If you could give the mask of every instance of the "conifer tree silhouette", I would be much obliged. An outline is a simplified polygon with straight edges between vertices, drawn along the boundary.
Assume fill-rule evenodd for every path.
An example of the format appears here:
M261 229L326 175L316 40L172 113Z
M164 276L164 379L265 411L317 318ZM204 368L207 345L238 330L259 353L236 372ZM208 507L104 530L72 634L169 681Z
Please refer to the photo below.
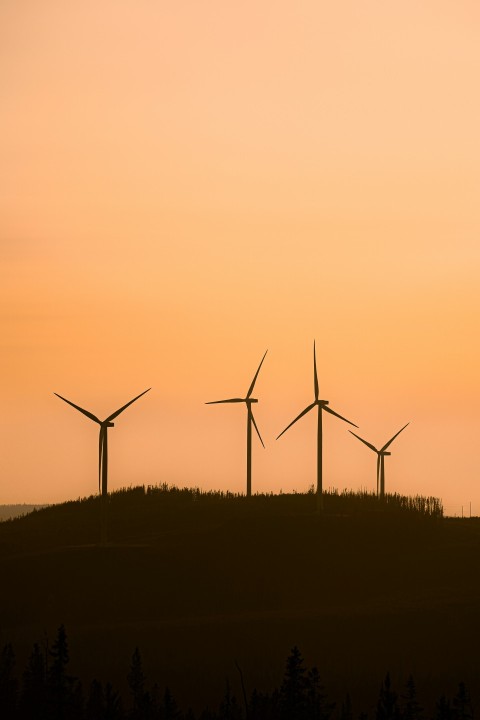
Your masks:
M340 720L353 720L353 715L351 699L348 692L342 705L340 711Z
M180 720L181 715L179 711L176 703L168 686L165 690L163 701L162 712L161 716L163 720Z
M390 674L387 672L386 676L381 685L377 707L376 716L376 720L398 720L400 715L397 702L397 696L391 687L391 683Z
M282 720L302 720L306 719L307 713L307 688L306 671L303 658L297 646L293 646L290 654L287 659L285 674L280 690L280 707Z
M22 685L21 714L22 720L47 720L46 687L46 671L44 655L38 643L35 643L26 668L23 674Z
M95 679L94 679L90 686L89 695L86 704L86 715L89 720L104 720L105 716L105 698L102 683Z
M308 673L306 683L307 690L306 694L307 704L307 716L309 720L328 720L335 706L334 703L327 702L325 690L320 680L320 676L317 668L313 667Z
M406 689L402 697L403 702L402 713L402 720L422 720L423 716L423 709L419 703L417 697L417 693L415 683L412 675L410 675L407 681Z
M78 713L78 704L81 700L75 678L67 675L67 668L69 661L68 643L65 627L62 623L58 629L56 639L49 652L51 660L48 670L47 684L48 694L48 713L49 720L73 720Z
M251 694L250 701L248 706L249 710L248 716L249 720L277 720L280 712L279 708L280 702L278 689L269 695L254 689Z
M145 713L145 706L149 704L146 695L145 687L146 679L145 675L143 671L143 666L141 656L138 647L136 647L132 657L130 669L127 678L129 687L132 697L132 707L128 717L132 720L142 720Z
M446 696L442 695L436 704L435 709L435 720L453 720L453 711L450 702Z
M125 715L124 714L122 701L117 691L114 690L110 682L107 682L105 686L105 720L124 720Z
M453 699L452 707L454 720L473 720L473 708L471 702L469 693L464 682L463 681L459 683L457 692Z
M227 678L225 693L222 701L220 705L218 716L219 720L243 720L243 714L235 696L231 692L229 681Z
M14 672L15 662L15 654L11 643L7 643L3 648L0 657L0 715L3 720L14 720L16 713L18 687Z

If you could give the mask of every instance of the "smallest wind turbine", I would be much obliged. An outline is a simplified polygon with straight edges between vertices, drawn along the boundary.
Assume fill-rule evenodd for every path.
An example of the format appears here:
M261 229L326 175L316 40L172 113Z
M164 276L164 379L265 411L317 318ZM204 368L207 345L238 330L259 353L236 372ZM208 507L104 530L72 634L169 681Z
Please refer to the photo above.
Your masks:
M385 477L384 460L385 456L390 456L391 452L386 452L387 449L395 439L409 424L408 423L403 427L380 449L378 449L370 443L351 431L348 431L373 451L377 453L377 495L382 500L384 499L385 491Z
M258 399L253 398L252 395L257 378L268 350L264 354L264 355L259 365L245 398L232 398L223 400L206 402L206 404L241 403L245 403L247 410L247 488L246 493L247 497L251 497L251 481L252 473L251 469L252 443L252 423L263 447L265 447L254 417L252 412L251 405L258 402Z

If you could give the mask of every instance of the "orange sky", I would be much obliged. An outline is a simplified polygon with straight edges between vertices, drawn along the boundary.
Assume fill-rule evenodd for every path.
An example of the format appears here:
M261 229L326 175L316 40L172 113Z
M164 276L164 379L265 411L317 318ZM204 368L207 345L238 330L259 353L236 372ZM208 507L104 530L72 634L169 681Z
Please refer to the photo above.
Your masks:
M257 421L268 449L254 443L253 491L305 490L315 481L315 419L309 415L275 443L275 436L313 399L312 346L316 337L321 394L335 410L360 425L359 434L379 446L410 420L386 462L387 491L439 495L450 513L469 507L480 515L480 463L476 452L479 421L480 119L480 10L477 2L340 0L336 2L265 0L158 3L151 0L3 1L0 7L0 276L1 407L0 502L54 502L96 492L97 427L53 396L54 390L103 418L150 385L154 389L120 417L110 433L110 487L163 482L240 491L245 487L245 410L238 406L205 406L204 401L245 394L264 351L270 349L257 383ZM375 488L375 455L348 434L346 425L329 416L325 419L325 487Z

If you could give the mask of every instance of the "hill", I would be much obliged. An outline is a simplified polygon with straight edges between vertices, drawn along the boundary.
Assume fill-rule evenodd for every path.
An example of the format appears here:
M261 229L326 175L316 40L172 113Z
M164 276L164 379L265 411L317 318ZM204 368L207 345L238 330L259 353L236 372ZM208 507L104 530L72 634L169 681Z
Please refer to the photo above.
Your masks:
M459 680L465 680L474 697L480 685L480 671L475 640L480 629L480 581L479 576L480 520L442 519L440 506L432 500L391 498L383 508L373 496L327 495L325 515L315 515L313 494L246 498L177 490L136 488L109 496L109 545L98 546L100 505L98 497L47 508L0 525L0 570L3 582L0 604L2 640L14 642L20 666L34 642L53 635L61 622L67 626L74 672L87 681L93 677L109 679L122 689L134 647L140 646L148 676L170 687L182 704L203 705L222 695L226 676L240 696L235 659L243 669L247 687L271 690L282 675L285 658L293 645L299 646L309 666L317 665L330 696L340 702L348 690L356 707L363 708L378 696L378 687L387 670L399 688L412 672L426 704L443 693L452 695Z
M46 505L39 504L35 505L31 504L8 504L4 505L0 505L0 522L6 520L18 517L29 513L35 510L44 508Z

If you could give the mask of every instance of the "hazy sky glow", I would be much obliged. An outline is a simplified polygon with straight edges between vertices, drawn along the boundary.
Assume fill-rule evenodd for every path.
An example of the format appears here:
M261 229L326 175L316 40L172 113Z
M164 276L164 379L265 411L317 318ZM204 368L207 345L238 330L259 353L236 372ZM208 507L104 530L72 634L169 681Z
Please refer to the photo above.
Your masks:
M315 481L315 420L307 416L276 443L274 437L313 399L312 344L316 337L321 397L360 426L359 434L379 446L410 420L386 461L387 491L440 495L448 511L459 512L462 504L480 515L479 405L480 135L480 8L474 0L337 1L156 2L152 0L4 1L0 7L0 207L1 477L0 502L53 502L96 492L97 427L53 396L54 390L103 418L147 387L154 389L120 417L110 433L110 488L160 482L244 491L246 409L236 406L205 406L204 401L245 394L265 349L270 349L257 383L257 421L268 449L253 445L253 491L305 490ZM374 489L376 457L332 417L325 419L325 487Z

